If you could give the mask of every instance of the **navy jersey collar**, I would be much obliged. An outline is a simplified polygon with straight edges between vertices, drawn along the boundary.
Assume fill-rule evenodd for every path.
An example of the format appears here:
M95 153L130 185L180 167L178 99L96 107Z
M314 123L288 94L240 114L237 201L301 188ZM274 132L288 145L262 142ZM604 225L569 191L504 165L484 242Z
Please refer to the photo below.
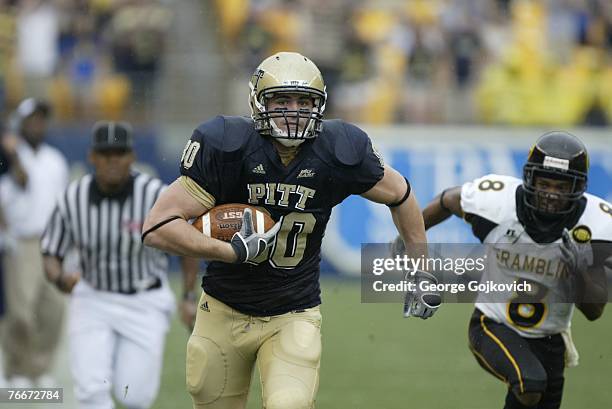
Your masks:
M282 162L280 156L276 150L273 143L272 137L266 136L262 136L262 143L264 151L274 166L286 173L291 171L300 164L305 156L310 151L313 144L317 138L304 141L301 145L292 161L286 166Z

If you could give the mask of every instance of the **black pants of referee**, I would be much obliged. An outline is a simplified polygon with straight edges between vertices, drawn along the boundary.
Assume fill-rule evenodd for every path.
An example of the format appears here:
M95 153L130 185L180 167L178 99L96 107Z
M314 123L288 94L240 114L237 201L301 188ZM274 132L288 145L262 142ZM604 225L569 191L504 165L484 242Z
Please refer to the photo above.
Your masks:
M565 352L565 346L562 337L558 334L541 338L523 338L513 330L488 318L476 308L470 320L469 331L470 348L481 367L507 384L509 388L506 397L504 409L558 409L561 404L564 380ZM538 393L542 396L538 404L534 406L525 406L516 398L515 393Z

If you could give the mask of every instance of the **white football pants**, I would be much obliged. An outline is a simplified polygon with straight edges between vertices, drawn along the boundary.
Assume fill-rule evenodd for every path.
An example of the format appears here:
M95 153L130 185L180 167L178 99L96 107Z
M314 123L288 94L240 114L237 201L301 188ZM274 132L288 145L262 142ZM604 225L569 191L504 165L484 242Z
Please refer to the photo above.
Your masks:
M161 288L130 295L125 295L95 290L82 279L73 290L69 310L70 363L75 389L75 396L80 409L110 409L114 407L111 391L117 401L129 409L144 409L151 406L158 392L163 358L164 343L170 320L175 305L173 296L166 282Z

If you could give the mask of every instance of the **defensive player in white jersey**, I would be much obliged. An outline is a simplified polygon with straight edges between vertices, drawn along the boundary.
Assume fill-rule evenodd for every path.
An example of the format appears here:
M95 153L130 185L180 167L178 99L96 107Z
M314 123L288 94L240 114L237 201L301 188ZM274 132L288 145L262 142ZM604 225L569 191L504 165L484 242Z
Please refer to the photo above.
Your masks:
M453 214L462 217L471 225L474 235L483 243L488 245L489 259L494 261L483 273L481 282L510 283L526 281L532 285L529 300L518 299L516 294L479 294L469 328L470 348L481 367L509 385L504 409L536 408L551 409L560 407L564 380L563 373L566 364L577 363L577 354L569 332L570 323L575 305L590 321L600 318L607 300L607 287L603 262L609 257L612 240L612 205L597 197L587 193L588 154L584 145L577 137L566 132L555 131L542 135L530 151L521 180L513 177L492 174L444 191L433 200L423 211L426 228L437 225Z

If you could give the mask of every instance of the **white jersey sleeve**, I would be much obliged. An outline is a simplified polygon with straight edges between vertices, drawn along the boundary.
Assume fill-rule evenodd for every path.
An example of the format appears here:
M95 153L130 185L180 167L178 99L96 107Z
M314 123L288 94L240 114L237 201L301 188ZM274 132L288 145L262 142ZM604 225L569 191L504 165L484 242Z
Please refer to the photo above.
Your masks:
M466 183L462 186L461 193L461 208L465 214L472 214L483 218L497 224L501 223L509 218L514 218L516 211L515 196L517 187L522 184L521 180L514 177L494 174L490 174Z
M587 193L585 196L587 199L587 204L584 211L577 224L577 226L584 225L588 227L591 232L591 241L601 241L612 242L612 204L611 204L596 196Z

